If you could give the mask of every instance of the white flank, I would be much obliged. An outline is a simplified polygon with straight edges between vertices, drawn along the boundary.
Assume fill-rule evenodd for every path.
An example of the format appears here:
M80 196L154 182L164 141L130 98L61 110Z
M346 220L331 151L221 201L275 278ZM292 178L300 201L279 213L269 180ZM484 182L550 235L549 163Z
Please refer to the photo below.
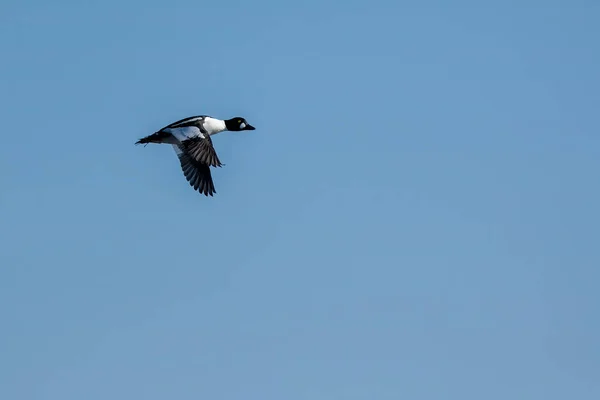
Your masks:
M182 141L199 136L203 138L205 136L201 133L199 128L195 126L185 126L187 127L175 128L165 128L163 131L167 132L173 135L177 140Z

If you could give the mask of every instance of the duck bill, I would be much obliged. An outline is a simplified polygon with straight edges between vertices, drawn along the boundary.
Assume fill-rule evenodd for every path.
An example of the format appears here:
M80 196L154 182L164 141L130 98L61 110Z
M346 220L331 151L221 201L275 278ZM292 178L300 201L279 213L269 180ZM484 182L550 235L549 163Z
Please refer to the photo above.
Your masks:
M247 124L245 128L243 129L246 130L255 130L255 127L251 126L253 125Z

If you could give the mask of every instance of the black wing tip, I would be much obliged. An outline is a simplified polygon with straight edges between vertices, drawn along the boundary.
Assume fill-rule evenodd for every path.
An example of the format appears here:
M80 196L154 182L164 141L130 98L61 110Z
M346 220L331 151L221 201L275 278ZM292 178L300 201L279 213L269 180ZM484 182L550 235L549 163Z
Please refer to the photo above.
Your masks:
M216 194L216 191L213 185L209 182L199 182L199 187L196 188L190 181L190 186L196 191L200 194L201 194L207 197L214 197L214 194Z
M218 193L213 189L204 190L201 188L199 188L195 190L197 191L201 194L202 194L207 197L214 197L214 194Z

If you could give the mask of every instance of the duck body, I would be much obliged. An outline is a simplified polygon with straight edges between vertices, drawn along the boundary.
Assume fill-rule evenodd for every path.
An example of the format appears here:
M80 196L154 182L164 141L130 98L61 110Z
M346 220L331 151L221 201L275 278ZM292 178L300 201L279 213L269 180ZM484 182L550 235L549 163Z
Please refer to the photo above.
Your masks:
M210 167L223 167L213 146L211 136L224 131L235 131L256 130L244 118L240 117L223 120L205 115L198 115L176 121L166 126L154 133L138 140L135 144L169 144L173 147L178 158L184 175L191 186L200 193L212 197L216 192L211 173Z

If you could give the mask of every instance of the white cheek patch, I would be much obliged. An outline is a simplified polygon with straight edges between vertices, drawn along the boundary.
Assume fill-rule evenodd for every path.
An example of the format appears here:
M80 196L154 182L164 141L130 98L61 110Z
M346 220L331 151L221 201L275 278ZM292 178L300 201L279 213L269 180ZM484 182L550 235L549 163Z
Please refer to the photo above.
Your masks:
M245 123L241 123L240 125L240 129L244 129L246 126L246 124Z

